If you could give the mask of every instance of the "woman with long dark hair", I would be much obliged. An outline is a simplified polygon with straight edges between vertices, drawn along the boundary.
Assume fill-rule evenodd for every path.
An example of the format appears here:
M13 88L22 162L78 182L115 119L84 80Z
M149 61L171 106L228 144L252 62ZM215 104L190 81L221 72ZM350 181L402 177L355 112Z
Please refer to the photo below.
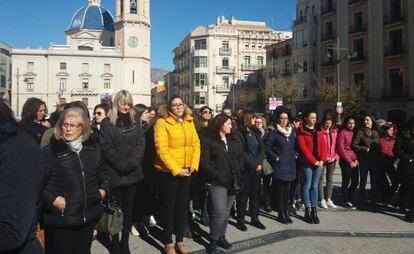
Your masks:
M202 175L205 172L202 170L203 164L200 164L199 174L198 177L193 178L191 186L194 187L191 189L194 189L193 204L200 209L200 220L203 225L208 225L209 223L208 204L206 184L205 181L206 177ZM213 111L210 107L206 106L202 106L197 114L197 118L195 122L197 131L201 144L205 141L204 140L209 138L209 134L208 130L210 124L213 119Z
M44 178L45 166L44 157L39 146L19 125L16 121L10 108L1 98L0 101L0 203L0 253L27 254L42 254L43 252L39 242L36 237L36 228L41 202L42 181Z
M340 131L337 138L337 150L340 157L339 164L341 169L342 177L342 183L341 187L343 200L344 202L343 206L350 209L356 209L352 203L353 194L358 186L359 178L359 173L357 156L351 148L351 146L354 134L355 123L355 118L352 116L347 116L344 120Z
M161 218L163 229L163 239L166 254L175 254L176 250L183 254L190 253L182 240L185 228L186 207L188 203L190 191L190 177L194 171L198 171L200 156L200 141L198 137L191 112L180 97L175 96L170 99L166 110L159 110L160 118L156 121L154 136L157 157L154 165L158 172L159 193L161 198ZM175 247L172 238L173 230L175 231L176 241Z
M371 188L370 193L371 203L376 210L376 204L378 193L378 188L379 148L379 137L380 139L378 128L374 117L370 115L364 115L363 120L362 127L357 131L353 138L351 147L356 153L358 158L360 175L360 181L359 190L363 203L366 198L365 191L367 182L368 172L370 175L370 180Z
M241 116L237 119L238 123L238 136L245 154L245 163L241 176L241 189L237 196L236 208L237 212L237 228L242 231L247 231L247 228L245 224L245 218L247 205L248 199L249 201L250 208L251 224L255 227L263 230L267 228L259 221L260 192L262 175L262 164L264 157L264 146L260 135L260 131L255 127L255 116L253 112L245 110Z
M111 242L109 247L110 253L130 253L129 246L129 233L131 228L133 213L134 199L136 184L143 179L143 174L141 164L143 159L145 148L145 138L143 130L135 121L135 113L133 107L133 101L131 93L125 90L121 90L116 94L112 105L112 109L108 112L108 117L101 122L100 135L100 142L103 152L105 164L109 172L111 186L113 190L113 196L120 206L123 213L123 227L121 240L119 240L119 234L112 236Z
M315 111L310 110L304 114L304 121L298 130L297 139L299 151L299 156L303 169L302 197L305 205L305 221L311 224L317 224L321 223L317 214L318 194L319 179L321 174L322 168L327 160L327 154L326 147L323 141L323 137L321 133L316 131L316 127L317 115Z
M240 147L240 143L235 137L233 132L232 119L228 116L224 114L220 114L213 119L209 128L211 134L206 138L202 144L201 160L203 175L208 186L209 200L211 206L210 209L210 231L211 241L206 253L217 254L217 245L226 249L232 248L226 239L225 235L231 209L234 203L236 193L239 189L240 174L243 164L243 152Z
M45 118L47 111L46 103L40 99L36 98L29 98L23 106L21 118L20 123L22 125L23 129L27 131L38 144L40 144L42 137L44 133L50 126L49 122Z
M278 210L279 221L285 224L294 222L290 219L289 210L290 183L296 178L296 153L295 149L296 141L296 132L289 123L289 118L288 111L283 109L275 112L276 123L274 131L270 131L266 140L265 141L265 145L267 158L273 169L273 181L272 186L273 192L273 196L276 200L276 206Z

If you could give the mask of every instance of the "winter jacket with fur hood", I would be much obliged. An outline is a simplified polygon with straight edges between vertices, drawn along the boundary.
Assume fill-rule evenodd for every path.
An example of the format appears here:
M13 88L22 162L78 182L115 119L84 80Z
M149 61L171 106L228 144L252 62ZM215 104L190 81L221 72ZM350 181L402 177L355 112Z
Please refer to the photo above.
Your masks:
M194 124L194 120L191 115L191 111L187 107L182 120L168 111L167 106L161 106L158 111L160 117L157 121L155 127L154 138L157 155L154 166L157 170L170 173L174 176L178 175L183 167L191 167L198 171L200 158L200 141Z

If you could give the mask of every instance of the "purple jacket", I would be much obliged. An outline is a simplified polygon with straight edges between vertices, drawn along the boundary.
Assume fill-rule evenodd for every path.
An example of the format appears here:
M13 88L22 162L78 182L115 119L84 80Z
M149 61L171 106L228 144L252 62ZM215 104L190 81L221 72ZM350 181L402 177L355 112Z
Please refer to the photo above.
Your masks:
M351 144L353 139L354 132L353 131L346 128L343 128L339 133L337 139L337 152L339 155L341 157L349 164L357 159L357 157L355 153L351 148Z

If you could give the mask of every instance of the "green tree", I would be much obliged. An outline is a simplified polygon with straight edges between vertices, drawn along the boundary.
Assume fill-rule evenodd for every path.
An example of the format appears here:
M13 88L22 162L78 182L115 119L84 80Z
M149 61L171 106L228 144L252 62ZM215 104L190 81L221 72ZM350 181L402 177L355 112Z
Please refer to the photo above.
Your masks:
M351 84L347 85L340 85L340 96L343 108L344 108L344 113L353 113L359 110L366 102L366 92L362 84ZM335 106L337 101L337 85L328 83L324 83L319 86L318 92L317 90L316 95L318 101L322 101L328 104Z

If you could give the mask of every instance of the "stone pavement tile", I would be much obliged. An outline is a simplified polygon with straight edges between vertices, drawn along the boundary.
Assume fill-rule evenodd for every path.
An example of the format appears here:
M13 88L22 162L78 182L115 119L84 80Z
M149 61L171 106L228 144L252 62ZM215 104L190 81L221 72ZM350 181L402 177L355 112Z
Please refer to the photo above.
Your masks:
M374 213L363 211L336 210L330 209L319 212L322 224L316 225L310 225L297 218L293 218L294 223L289 225L284 225L276 221L276 213L273 212L269 215L260 217L263 223L267 226L267 230L260 230L253 227L247 223L248 231L242 232L236 229L233 225L229 225L226 236L230 242L238 242L288 229L307 230L330 231L365 232L414 232L414 226L395 217L378 213ZM130 236L131 253L161 253L161 251L144 241L138 237ZM185 239L185 242L192 252L197 251L204 250L203 244L202 246L199 240L195 241ZM107 254L101 245L95 241L93 244L92 253L97 254ZM348 238L356 242L355 238L343 237L315 237L325 239L339 238L338 242L348 241ZM275 244L258 248L259 249L273 248L290 240L285 240ZM207 240L206 236L209 232L208 227L200 226L204 235L201 239ZM332 252L325 252L325 246L316 246L319 251L313 253L334 253ZM159 248L162 248L161 243L153 238L153 244L158 245ZM313 238L308 237L301 238L306 242ZM299 244L303 241L294 241L295 244ZM376 243L376 238L373 237L373 243ZM394 239L393 242L399 242ZM405 238L400 241L404 242ZM230 223L234 223L233 219ZM334 248L334 246L326 245ZM300 244L297 248L300 249Z
M414 243L413 239L405 238L389 238L355 237L301 237L291 239L254 249L254 254L263 254L267 253L278 254L326 254L371 254L376 253L380 254L384 253L389 254L410 254L414 253ZM238 253L243 254L253 253L252 249Z

